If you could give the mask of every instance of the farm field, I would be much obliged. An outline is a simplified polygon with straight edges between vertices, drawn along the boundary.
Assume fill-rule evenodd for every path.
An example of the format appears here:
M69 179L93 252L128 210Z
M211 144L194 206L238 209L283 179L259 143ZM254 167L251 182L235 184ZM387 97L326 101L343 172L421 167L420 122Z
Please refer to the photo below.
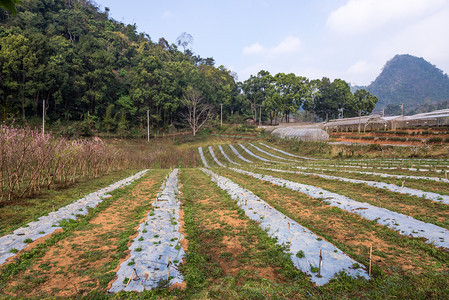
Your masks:
M163 298L259 299L264 298L399 298L447 298L449 279L449 159L444 145L437 146L432 154L413 157L420 150L383 148L368 146L330 146L324 143L290 142L261 137L250 139L236 137L201 136L195 140L183 137L161 140L151 145L135 141L110 140L109 144L127 151L142 150L157 153L147 159L150 167L144 174L126 170L114 173L103 180L94 179L83 194L91 193L95 202L80 213L64 221L57 220L50 227L56 228L51 235L39 228L34 222L41 217L51 216L77 200L81 206L87 197L80 198L76 187L53 207L49 201L40 212L33 199L27 200L29 210L17 212L9 206L1 207L13 220L2 219L2 240L12 236L23 241L24 248L4 247L0 250L10 256L0 267L0 296L10 297ZM97 191L137 173L138 177L102 195ZM37 239L28 235L32 228L42 234ZM135 156L148 152L135 151Z

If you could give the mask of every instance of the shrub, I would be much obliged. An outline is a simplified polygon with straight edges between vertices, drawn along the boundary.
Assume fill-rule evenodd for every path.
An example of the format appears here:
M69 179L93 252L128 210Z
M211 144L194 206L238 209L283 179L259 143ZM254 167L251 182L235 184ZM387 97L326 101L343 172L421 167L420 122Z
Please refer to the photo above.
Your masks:
M426 141L429 143L440 143L444 140L440 137L433 137L431 138L430 138Z
M5 198L9 201L14 197L21 197L39 193L42 188L50 189L53 184L66 185L76 182L77 179L86 177L88 178L97 177L103 174L111 172L126 166L127 161L124 153L115 150L105 144L102 140L97 138L77 140L69 140L62 137L58 138L49 133L42 134L39 129L21 128L10 126L0 125L0 179L0 204Z

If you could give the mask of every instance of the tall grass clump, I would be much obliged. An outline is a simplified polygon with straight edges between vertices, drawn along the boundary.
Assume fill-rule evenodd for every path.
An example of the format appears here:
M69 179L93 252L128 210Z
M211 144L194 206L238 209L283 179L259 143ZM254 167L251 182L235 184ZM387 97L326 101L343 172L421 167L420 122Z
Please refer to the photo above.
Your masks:
M42 134L38 129L22 128L12 126L0 125L0 205L4 205L6 201L10 202L14 199L28 196L39 193L42 188L50 189L54 185L64 186L74 183L79 178L92 178L125 168L134 163L127 159L122 151L118 151L107 145L99 138L72 140L64 138L58 138L49 133Z

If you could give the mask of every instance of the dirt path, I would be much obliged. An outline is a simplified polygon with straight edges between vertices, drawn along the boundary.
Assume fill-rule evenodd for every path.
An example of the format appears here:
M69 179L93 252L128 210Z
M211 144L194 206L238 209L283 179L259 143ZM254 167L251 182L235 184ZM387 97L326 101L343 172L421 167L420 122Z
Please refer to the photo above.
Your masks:
M86 291L96 290L105 291L107 284L114 279L116 266L123 260L131 234L135 232L136 222L144 217L144 213L149 209L149 204L153 201L155 194L167 172L166 170L153 170L131 190L118 197L107 207L90 220L87 225L73 232L66 238L58 242L53 246L26 271L15 276L4 289L5 293L16 296L24 297L59 296L63 297L81 295Z

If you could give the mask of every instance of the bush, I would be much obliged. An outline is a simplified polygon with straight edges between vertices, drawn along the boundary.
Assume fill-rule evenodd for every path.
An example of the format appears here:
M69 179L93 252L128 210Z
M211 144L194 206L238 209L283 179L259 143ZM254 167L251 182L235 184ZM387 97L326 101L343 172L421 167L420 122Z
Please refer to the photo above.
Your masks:
M126 165L124 153L116 151L109 147L100 139L69 140L65 138L58 138L49 133L43 134L39 129L22 128L0 125L0 179L0 192L0 202L5 198L10 199L17 196L21 197L37 193L44 187L48 189L54 184L65 185L73 183L79 178L84 177L91 178L114 171Z
M433 137L431 138L430 138L426 141L429 143L440 143L444 140L440 137Z

